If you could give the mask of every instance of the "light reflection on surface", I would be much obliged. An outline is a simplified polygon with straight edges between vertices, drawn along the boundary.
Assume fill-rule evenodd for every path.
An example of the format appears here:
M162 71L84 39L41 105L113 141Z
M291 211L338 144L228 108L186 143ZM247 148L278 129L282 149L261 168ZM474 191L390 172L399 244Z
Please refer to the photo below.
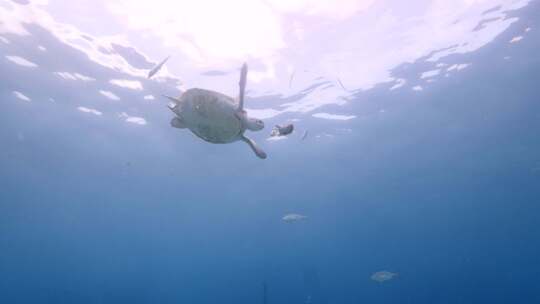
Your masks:
M391 83L391 91L407 86L408 80L394 76L391 71L398 66L427 56L426 62L433 62L433 67L419 75L419 79L430 79L423 85L411 85L410 90L421 91L438 77L449 76L446 72L459 72L472 63L458 63L443 70L444 58L450 55L472 52L492 41L518 19L508 16L512 11L527 5L529 0L511 1L496 0L488 1L413 1L404 6L401 1L379 0L346 0L338 1L316 0L279 1L275 0L194 1L133 1L121 0L97 2L93 5L110 32L105 35L81 30L77 26L85 27L85 13L70 7L77 5L88 7L89 1L33 1L27 5L14 4L10 1L0 0L0 15L3 21L0 29L3 43L9 44L9 35L30 35L26 23L39 25L52 33L64 43L84 53L94 62L124 74L126 79L107 80L117 87L145 91L140 81L127 78L141 78L146 75L148 62L159 62L165 54L173 54L172 59L153 81L166 83L175 78L180 80L175 90L198 86L220 91L234 96L236 92L237 68L244 60L250 64L248 96L253 97L272 96L279 103L247 105L259 118L272 118L284 113L309 113L325 105L342 105L354 100L357 95L382 83ZM84 70L57 74L66 79L81 80L95 79ZM12 55L8 59L17 64L29 67L41 66L37 58L28 59ZM98 90L103 95L114 100L120 99L114 91ZM509 42L517 43L527 35L529 28ZM48 46L36 45L43 52ZM69 19L73 24L61 22ZM141 92L145 97L151 92Z

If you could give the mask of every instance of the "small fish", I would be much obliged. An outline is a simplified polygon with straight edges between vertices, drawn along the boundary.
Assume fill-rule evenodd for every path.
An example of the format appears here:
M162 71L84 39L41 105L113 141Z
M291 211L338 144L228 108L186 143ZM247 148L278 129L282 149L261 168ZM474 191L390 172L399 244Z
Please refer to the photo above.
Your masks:
M290 77L289 84L289 88L293 87L292 86L292 83L295 75L295 71L294 70Z
M170 56L168 56L161 62L149 71L148 75L148 79L149 79L155 75L155 74L159 72L165 63L169 60Z
M267 304L268 303L267 298L268 300L267 289L267 285L266 281L263 281L263 304Z
M308 135L308 131L306 130L305 130L301 138L302 141L306 139Z
M380 271L373 274L372 273L371 279L377 282L382 283L390 280L399 275L397 274L399 273L394 273L387 271Z
M343 90L347 91L348 92L349 91L343 84L339 78L337 78L338 83L339 83Z
M307 217L307 216L302 215L298 214L288 214L284 216L283 216L282 220L286 222L293 222L300 221L308 218Z

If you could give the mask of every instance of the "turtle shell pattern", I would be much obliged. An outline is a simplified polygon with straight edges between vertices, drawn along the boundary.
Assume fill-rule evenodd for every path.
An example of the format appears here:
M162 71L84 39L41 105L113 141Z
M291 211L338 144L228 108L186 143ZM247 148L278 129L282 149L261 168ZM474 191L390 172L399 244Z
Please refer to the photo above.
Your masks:
M179 115L186 126L196 135L206 141L213 143L229 143L238 140L239 136L243 133L245 129L240 120L236 115L237 111L237 103L233 98L215 91L194 88L186 91L180 98L180 102L175 112Z

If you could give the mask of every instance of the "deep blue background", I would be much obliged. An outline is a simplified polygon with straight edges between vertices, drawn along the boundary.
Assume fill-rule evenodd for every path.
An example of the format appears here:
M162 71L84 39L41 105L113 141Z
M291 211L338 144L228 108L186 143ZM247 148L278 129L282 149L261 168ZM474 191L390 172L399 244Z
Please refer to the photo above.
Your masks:
M256 160L244 144L210 145L169 126L170 114L163 104L145 105L140 95L127 90L118 94L132 102L129 110L147 117L150 123L142 127L129 125L112 116L95 117L75 111L76 106L90 102L97 90L108 87L106 80L120 76L89 61L84 55L64 45L41 28L30 27L33 37L10 37L11 45L0 44L0 55L17 53L29 59L45 56L34 48L39 43L65 60L49 57L49 63L32 72L3 60L0 67L0 303L262 303L262 281L268 283L268 304L281 303L317 303L540 303L540 4L534 3L518 13L520 20L492 43L476 52L444 58L447 63L471 62L472 66L449 78L442 78L420 93L409 90L389 91L390 83L357 95L358 100L338 109L359 117L347 122L323 121L305 116L299 125L314 134L338 127L354 130L323 140L293 138L275 143L264 142L264 134L252 134L270 154L267 161ZM96 82L76 86L51 77L50 71L69 70L98 75ZM393 74L410 80L433 65L422 60L398 67ZM382 269L400 273L396 279L380 284L369 279L371 274ZM290 211L310 216L303 223L285 224L279 219ZM507 42L526 27L534 28L525 39L515 46ZM118 103L91 101L104 111L123 111ZM32 103L16 102L11 91L19 90L33 97ZM143 84L157 96L172 88L150 82ZM46 102L52 96L57 103ZM280 121L268 120L270 126Z

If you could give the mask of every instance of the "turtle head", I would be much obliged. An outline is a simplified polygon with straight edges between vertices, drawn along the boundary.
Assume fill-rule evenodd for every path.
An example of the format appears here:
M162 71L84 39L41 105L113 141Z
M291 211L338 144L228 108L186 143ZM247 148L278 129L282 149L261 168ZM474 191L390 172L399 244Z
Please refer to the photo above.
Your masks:
M262 120L254 118L246 118L245 122L246 124L246 128L252 131L258 131L263 129L264 127L264 123Z
M247 129L253 131L258 131L263 129L264 127L264 123L262 120L248 117L246 111L237 111L236 115L241 121L245 129Z

